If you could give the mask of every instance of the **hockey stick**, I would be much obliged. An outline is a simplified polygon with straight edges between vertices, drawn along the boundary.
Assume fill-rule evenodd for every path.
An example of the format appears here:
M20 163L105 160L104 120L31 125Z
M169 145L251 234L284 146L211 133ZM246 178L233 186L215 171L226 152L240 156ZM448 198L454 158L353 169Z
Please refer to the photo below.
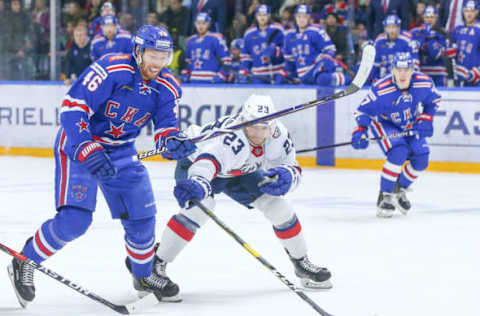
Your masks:
M349 141L351 142L344 142L330 145L314 147L315 148L304 149L296 151L297 154L302 153L304 153L312 151L316 151L330 148L339 147L350 145L354 142ZM397 138L407 136L413 136L414 134L411 130L399 133L394 133L389 135L371 138L367 139L369 142L381 140L386 139Z
M0 250L1 250L17 259L25 262L41 272L58 281L81 294L110 308L118 313L126 315L135 313L158 304L157 298L152 293L132 303L125 305L117 305L107 300L78 284L43 266L27 258L27 257L0 243Z
M291 290L293 291L301 298L306 302L316 311L323 316L333 316L325 311L320 307L300 289L298 288L292 283L283 275L275 269L275 267L271 264L249 245L238 235L234 232L224 223L209 209L196 199L190 201L197 206L208 216L226 232L233 238L246 250L252 255L276 276L283 283Z
M375 57L375 48L371 45L366 45L363 50L361 63L357 74L350 85L346 88L328 96L323 97L319 99L284 109L253 120L233 125L228 127L229 131L216 131L201 135L190 140L195 143L220 136L230 132L263 122L278 118L287 115L323 104L340 98L348 96L360 90L367 80L373 65ZM158 149L152 150L136 155L134 160L141 160L158 155L166 151L163 147Z

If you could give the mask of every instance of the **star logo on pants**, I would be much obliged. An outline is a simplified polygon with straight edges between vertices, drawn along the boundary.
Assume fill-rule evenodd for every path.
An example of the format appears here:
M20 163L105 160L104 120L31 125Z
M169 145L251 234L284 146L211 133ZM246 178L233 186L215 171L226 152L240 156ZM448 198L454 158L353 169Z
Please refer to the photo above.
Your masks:
M85 121L84 122L83 116L78 123L75 124L79 127L79 133L82 133L84 131L89 132L89 127L88 129L89 124Z
M110 120L110 130L104 132L106 133L104 134L108 134L114 137L114 138L118 138L124 134L123 128L125 123L123 123L119 126L115 126Z

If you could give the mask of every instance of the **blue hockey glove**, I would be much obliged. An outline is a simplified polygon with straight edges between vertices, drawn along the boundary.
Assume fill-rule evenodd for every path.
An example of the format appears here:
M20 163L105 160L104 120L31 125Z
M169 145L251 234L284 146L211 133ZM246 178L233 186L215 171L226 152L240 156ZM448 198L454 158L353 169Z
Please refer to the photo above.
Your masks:
M352 147L355 149L365 149L367 148L369 144L368 139L368 128L363 126L358 126L356 130L355 129L352 135Z
M260 183L260 187L259 189L261 192L277 196L284 195L289 191L292 185L294 179L291 172L287 169L283 167L278 167L272 168L266 171L262 172L262 176L269 179L270 177L271 181L265 181L265 184Z
M172 131L166 138L165 143L165 147L167 151L161 154L164 159L173 160L179 160L185 158L193 153L197 148L195 144L191 141L183 134L178 131Z
M110 158L101 144L95 141L89 141L81 144L78 148L75 153L75 160L81 162L89 172L99 180L103 181L112 178L116 175L117 171Z
M187 202L194 199L200 201L211 194L211 186L209 181L204 178L200 176L193 176L189 179L183 180L178 183L174 188L174 195L178 202L180 207L189 209L194 205Z
M433 136L433 116L423 113L425 114L421 114L414 126L415 131L416 130L419 137L429 137Z

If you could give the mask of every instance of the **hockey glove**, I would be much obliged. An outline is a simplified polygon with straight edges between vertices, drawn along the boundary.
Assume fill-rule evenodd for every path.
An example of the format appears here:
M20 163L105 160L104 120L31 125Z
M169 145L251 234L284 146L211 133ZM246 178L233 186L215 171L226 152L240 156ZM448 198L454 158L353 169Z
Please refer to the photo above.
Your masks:
M358 126L356 130L355 129L352 135L352 147L355 149L365 149L367 148L369 144L368 139L368 128L363 126Z
M433 116L432 116L428 114L424 113L422 114L421 114L414 126L415 131L416 130L419 137L429 137L433 136Z
M193 199L200 201L211 194L211 186L209 181L204 178L200 176L192 176L191 178L184 180L180 181L174 188L174 195L178 202L180 207L189 209L194 205L188 202Z
M277 196L284 195L289 191L292 185L294 178L292 174L289 170L284 167L278 167L272 168L266 171L262 172L262 176L269 179L270 177L271 181L267 181L262 185L260 182L260 187L259 189L261 192Z
M168 136L165 141L165 147L167 151L161 154L164 159L173 160L179 160L185 158L193 153L197 149L196 145L183 134L178 131L172 131Z
M83 164L88 171L99 180L103 181L112 178L116 175L117 171L110 158L106 152L104 148L100 143L93 141L89 141L81 144L78 148L75 153L75 160L76 160Z

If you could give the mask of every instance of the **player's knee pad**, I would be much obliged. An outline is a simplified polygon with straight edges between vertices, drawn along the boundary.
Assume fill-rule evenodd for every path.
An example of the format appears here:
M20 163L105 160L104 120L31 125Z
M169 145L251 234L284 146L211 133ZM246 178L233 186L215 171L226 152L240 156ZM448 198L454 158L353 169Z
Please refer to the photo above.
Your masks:
M142 244L150 241L154 237L155 231L155 216L137 220L122 220L122 224L125 230L126 235L129 241L136 243Z
M421 171L425 170L428 166L429 160L429 154L422 154L424 155L419 155L411 157L410 160L412 167L417 171Z
M62 240L68 242L73 240L84 234L88 229L92 221L92 212L80 208L65 206L56 214L53 225L53 228L58 237Z
M187 209L182 208L180 211L180 215L184 216L185 217L189 220L195 223L200 227L204 225L208 219L208 217L199 207L195 206L187 210ZM203 205L205 205L208 209L213 210L215 206L215 202L213 198L209 197L201 201Z
M396 165L402 165L406 160L408 156L409 150L407 146L405 145L397 145L399 146L395 146L388 151L387 156L387 160L392 163Z
M293 207L283 197L279 196L273 196L268 194L264 194L251 204L261 211L268 220L275 226L282 225L287 222L293 217L294 213Z

